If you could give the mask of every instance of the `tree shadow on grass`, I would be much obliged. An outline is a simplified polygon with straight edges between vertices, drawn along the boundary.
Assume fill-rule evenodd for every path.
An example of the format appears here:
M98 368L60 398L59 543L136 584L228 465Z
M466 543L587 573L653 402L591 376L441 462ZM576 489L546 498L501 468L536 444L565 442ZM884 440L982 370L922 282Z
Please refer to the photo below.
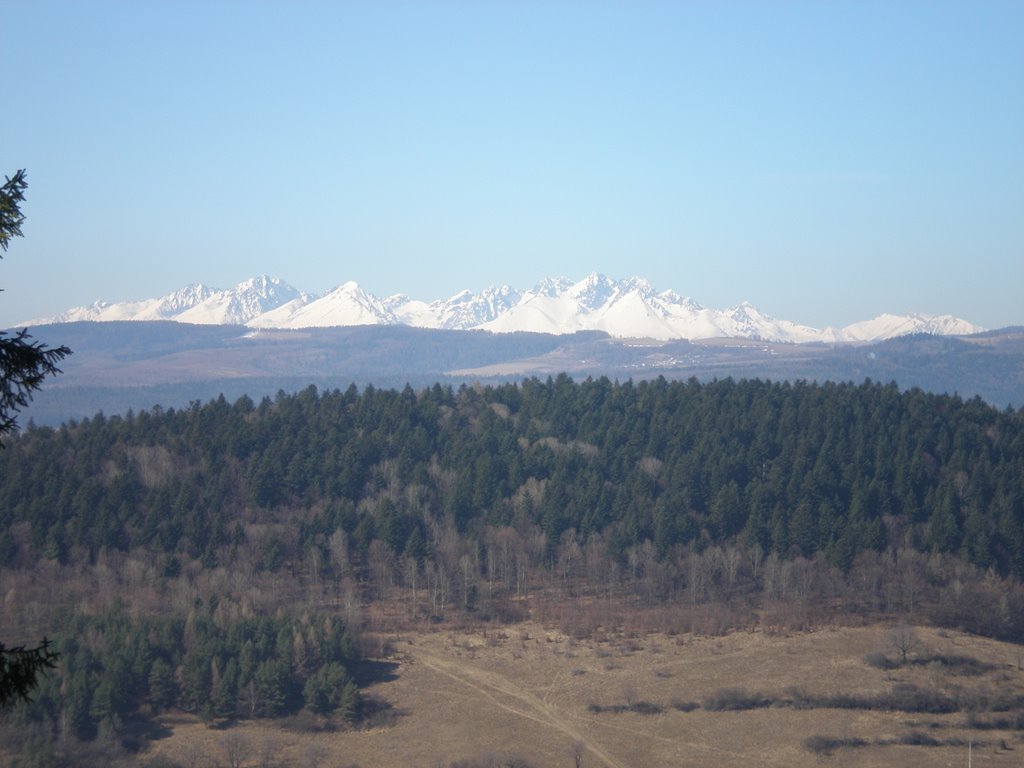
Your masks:
M398 677L397 671L399 666L398 662L364 659L350 666L349 671L357 685L361 689L377 683L395 681Z
M124 720L121 730L121 744L125 749L136 753L146 748L150 742L157 741L171 736L173 732L171 728L156 720L142 717L135 717Z

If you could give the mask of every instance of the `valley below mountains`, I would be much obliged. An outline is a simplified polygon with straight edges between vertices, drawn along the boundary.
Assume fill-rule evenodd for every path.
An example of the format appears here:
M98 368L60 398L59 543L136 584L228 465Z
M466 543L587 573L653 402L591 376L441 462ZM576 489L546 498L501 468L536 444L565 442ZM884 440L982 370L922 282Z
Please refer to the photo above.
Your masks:
M79 322L31 328L34 338L49 345L66 344L75 352L62 365L64 372L39 392L21 422L48 425L89 417L101 410L108 415L154 407L180 407L224 395L231 401L244 394L257 399L314 385L322 389L369 385L401 389L407 383L418 389L440 382L453 385L504 382L566 374L577 380L606 376L614 380L755 378L779 381L861 382L866 379L939 393L956 393L966 399L978 396L999 408L1024 406L1024 327L960 336L910 335L873 343L797 344L721 338L700 341L619 339L599 331L553 334L415 328L397 324L291 330L250 328L237 325L204 325L162 321L116 322Z
M116 303L100 302L24 323L36 338L47 344L66 344L76 353L64 363L64 375L49 383L26 414L38 424L53 425L103 412L109 415L158 406L177 407L219 396L260 398L307 387L344 388L350 384L392 387L501 382L566 373L576 379L605 376L618 380L655 378L756 378L793 381L894 381L901 387L981 398L999 407L1024 405L1024 328L987 331L955 316L884 315L840 328L818 329L771 317L747 302L725 310L709 309L670 290L658 290L639 276L616 281L594 272L581 280L545 279L526 292L504 285L428 303L401 294L379 299L350 281L322 295L307 294L276 278L260 276L223 291L195 284L157 299Z

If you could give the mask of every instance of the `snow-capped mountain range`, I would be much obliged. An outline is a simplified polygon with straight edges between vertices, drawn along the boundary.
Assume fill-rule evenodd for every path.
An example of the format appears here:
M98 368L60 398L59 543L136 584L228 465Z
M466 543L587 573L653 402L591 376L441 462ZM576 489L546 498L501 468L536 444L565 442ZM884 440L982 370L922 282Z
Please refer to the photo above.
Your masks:
M281 329L389 324L448 329L479 329L499 333L524 331L559 334L598 329L618 338L697 339L727 337L786 342L860 342L875 341L913 333L960 335L981 332L982 328L950 315L886 314L841 328L818 329L771 317L746 302L725 310L709 309L670 290L659 291L639 276L616 281L595 272L576 282L563 278L545 279L528 291L492 286L477 294L465 290L448 299L428 303L402 294L380 299L349 281L320 296L300 291L275 277L255 277L227 290L217 290L197 283L157 299L115 303L100 301L46 318L38 318L18 326L87 321L164 320L200 324L222 324Z

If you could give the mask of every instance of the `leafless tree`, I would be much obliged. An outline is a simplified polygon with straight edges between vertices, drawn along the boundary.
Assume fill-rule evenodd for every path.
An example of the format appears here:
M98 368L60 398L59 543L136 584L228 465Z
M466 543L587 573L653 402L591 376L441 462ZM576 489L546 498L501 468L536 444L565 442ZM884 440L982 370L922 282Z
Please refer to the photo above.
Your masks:
M193 741L189 741L184 747L181 756L185 768L198 768L201 752L199 745Z
M563 585L576 575L577 564L582 560L583 553L580 544L580 540L574 528L563 532L558 550L558 569Z
M432 613L436 615L443 615L449 596L451 581L448 573L442 564L437 564L428 560L425 564L425 572L428 590L430 594Z
M328 539L328 547L332 565L340 576L346 575L350 569L348 550L347 536L345 530L339 527Z
M622 694L627 707L631 707L636 701L636 691L632 684L627 683L623 685Z
M321 547L320 542L316 542L309 548L308 559L310 582L312 587L318 587L320 583L321 572L323 568L324 555Z
M898 625L891 630L889 637L889 644L900 656L902 664L906 664L910 653L914 651L919 645L919 640L913 627L906 625Z
M692 605L703 601L706 595L710 580L711 563L709 558L698 552L690 552L687 557L687 587Z
M903 548L897 551L898 574L899 584L902 592L903 604L904 609L912 616L917 607L920 596L925 587L924 573L926 566L925 556L911 549Z
M742 552L737 546L731 546L723 552L723 565L728 587L731 588L735 585L742 559Z
M341 584L342 606L345 623L347 628L352 632L362 626L363 615L362 614L359 587L355 580L351 578L345 578Z
M393 553L389 546L378 539L374 539L370 545L367 557L370 568L377 586L379 600L383 601L391 583L393 563Z
M764 562L765 555L760 545L755 542L747 551L748 563L750 567L751 575L755 581L759 578L762 566Z
M461 573L461 594L463 603L463 607L469 608L471 590L474 585L476 573L476 568L473 559L467 554L463 554L459 559L459 566Z
M240 768L249 756L250 748L250 744L247 738L239 732L228 732L220 739L229 768Z
M248 707L250 716L255 716L257 709L260 705L260 698L253 679L250 678L243 695L244 704Z
M282 750L282 746L279 740L271 735L266 735L261 745L259 763L260 768L277 768L280 764L280 754Z
M409 555L405 555L402 559L402 571L405 590L411 590L411 599L414 604L417 599L417 588L419 569L419 564L415 556Z

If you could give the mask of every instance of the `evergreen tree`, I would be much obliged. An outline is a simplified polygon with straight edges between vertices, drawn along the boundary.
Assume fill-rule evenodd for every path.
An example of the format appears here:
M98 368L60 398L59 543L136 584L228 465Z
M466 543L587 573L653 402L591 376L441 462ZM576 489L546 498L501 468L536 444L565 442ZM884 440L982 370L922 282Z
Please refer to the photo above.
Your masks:
M67 347L50 348L43 344L33 341L25 329L11 335L0 330L0 437L17 427L16 412L27 405L34 391L38 389L46 377L59 373L57 364L71 352ZM19 170L0 187L0 250L7 251L11 238L22 236L21 226L25 218L20 208L27 185L24 170Z
M12 334L0 330L0 438L17 428L17 411L28 405L34 391L38 389L46 377L59 373L57 364L71 352L67 347L50 348L36 341L24 329ZM5 707L15 699L26 699L37 683L38 677L45 670L54 668L57 657L45 639L39 646L32 648L21 646L9 650L0 642L0 707ZM20 208L27 185L24 170L18 170L13 177L5 177L5 182L0 188L0 250L6 252L11 238L22 236L21 226L25 218Z
M325 665L308 678L303 690L305 705L314 712L325 714L341 708L343 704L351 708L351 702L346 702L347 696L346 688L351 682L347 672L341 664L332 662Z
M254 681L260 704L260 713L266 716L274 717L283 714L289 706L291 695L291 677L288 663L280 659L266 660L257 667L254 677Z
M171 707L175 702L177 695L176 685L171 668L161 659L156 659L152 665L148 677L148 689L149 699L157 710L165 710Z

